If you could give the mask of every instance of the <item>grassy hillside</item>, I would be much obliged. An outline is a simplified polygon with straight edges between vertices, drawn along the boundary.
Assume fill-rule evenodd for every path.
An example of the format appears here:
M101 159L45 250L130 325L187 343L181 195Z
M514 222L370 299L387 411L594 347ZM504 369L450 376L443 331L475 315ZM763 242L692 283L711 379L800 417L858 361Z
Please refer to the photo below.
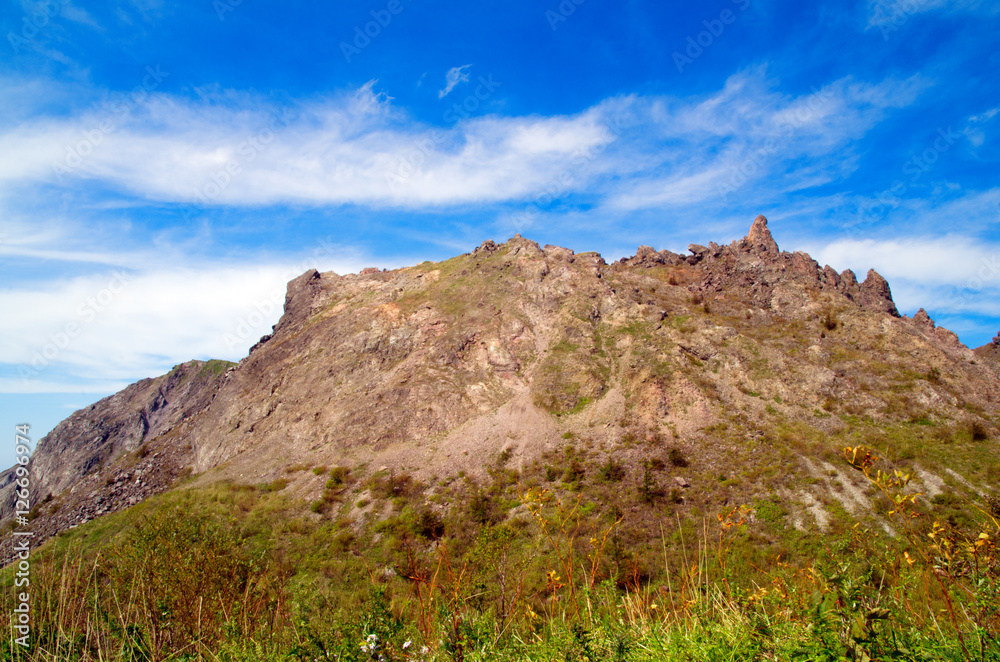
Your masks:
M825 535L800 531L790 524L787 504L777 493L712 509L664 478L669 467L691 469L681 451L638 464L590 452L571 438L565 450L521 472L509 468L502 454L491 462L488 482L455 477L427 486L407 475L383 471L365 475L361 468L292 466L290 474L308 472L327 481L323 499L309 504L287 494L285 480L254 486L231 484L175 490L60 535L32 558L33 650L27 654L9 640L3 643L4 659L59 660L435 660L1000 659L1000 559L996 554L1000 500L992 496L970 501L946 492L932 500L918 498L886 463L862 451L838 458L836 468L871 481L878 519L859 524L844 511L832 519ZM3 609L12 610L12 568L2 576Z

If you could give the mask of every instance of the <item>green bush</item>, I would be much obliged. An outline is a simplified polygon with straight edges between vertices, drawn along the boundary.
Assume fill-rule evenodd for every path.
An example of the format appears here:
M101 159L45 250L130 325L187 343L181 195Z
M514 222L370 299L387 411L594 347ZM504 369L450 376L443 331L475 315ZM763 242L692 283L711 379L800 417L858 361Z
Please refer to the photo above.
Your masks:
M626 477L627 472L624 466L613 458L609 457L605 463L600 467L599 474L600 479L605 482L614 483L619 482Z
M672 465L675 467L681 468L689 466L689 462L680 449L675 448L671 448L668 454L668 457Z

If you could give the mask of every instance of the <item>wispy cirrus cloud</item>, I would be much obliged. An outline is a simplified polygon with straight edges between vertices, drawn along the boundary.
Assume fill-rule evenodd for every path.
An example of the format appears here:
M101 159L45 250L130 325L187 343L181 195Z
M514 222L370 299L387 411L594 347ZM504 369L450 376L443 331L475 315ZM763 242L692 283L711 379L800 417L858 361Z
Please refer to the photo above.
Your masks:
M416 209L479 203L517 202L539 196L558 173L571 172L573 182L563 193L586 192L612 208L637 209L676 203L691 204L777 172L788 173L781 184L787 191L827 181L852 170L852 144L894 109L910 103L930 83L918 78L870 83L846 78L799 96L778 93L762 68L733 75L719 92L698 98L679 99L635 95L612 98L575 114L549 117L486 115L443 128L418 122L390 103L373 82L349 94L279 106L248 95L219 94L195 101L152 92L127 113L114 117L110 132L100 129L109 120L108 109L21 120L0 136L0 188L33 184L102 186L142 200L244 206L290 203L349 204Z
M439 98L442 99L450 94L459 84L469 82L470 76L467 70L473 65L468 64L451 68L446 75L446 87L439 91Z
M955 13L978 13L990 15L997 14L1000 10L996 3L989 0L869 0L867 7L867 28L888 27L892 29L898 28L905 24L910 16L936 11L943 11Z

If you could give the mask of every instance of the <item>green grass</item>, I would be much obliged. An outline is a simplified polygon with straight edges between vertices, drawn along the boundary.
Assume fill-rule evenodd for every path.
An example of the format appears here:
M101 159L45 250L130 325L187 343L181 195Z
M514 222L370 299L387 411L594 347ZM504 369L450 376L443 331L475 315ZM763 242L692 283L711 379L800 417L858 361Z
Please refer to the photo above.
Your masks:
M585 434L566 440L573 444L516 469L502 452L489 465L485 483L467 477L423 485L407 474L332 467L320 502L292 498L291 490L230 484L172 491L62 534L32 555L33 653L0 643L0 658L24 660L489 660L811 660L870 659L1000 659L996 641L1000 622L987 606L998 604L996 547L983 548L974 595L948 589L959 615L986 608L978 622L949 620L943 591L933 582L934 555L926 535L932 521L972 535L987 523L982 512L953 491L920 507L914 536L885 537L877 521L857 521L833 500L823 503L832 520L826 535L793 529L787 499L776 495L755 501L750 516L733 509L770 483L791 489L804 477L780 461L781 451L817 453L869 435L918 450L934 432L916 425L879 426L858 420L829 440L796 423L786 423L747 457L763 457L756 474L727 479L714 460L661 443L639 443L612 453L590 445ZM0 608L10 613L14 594L11 570L0 573ZM712 427L718 444L735 443L736 423ZM982 444L958 440L949 444L971 463ZM683 464L693 489L678 490L669 477ZM855 470L841 460L836 466L840 476ZM374 656L360 646L378 642Z

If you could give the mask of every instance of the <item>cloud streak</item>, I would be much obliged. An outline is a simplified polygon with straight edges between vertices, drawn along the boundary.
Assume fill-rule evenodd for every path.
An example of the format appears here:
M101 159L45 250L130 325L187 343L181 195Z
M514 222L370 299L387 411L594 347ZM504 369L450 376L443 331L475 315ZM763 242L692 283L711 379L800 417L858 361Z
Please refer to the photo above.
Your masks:
M792 173L783 186L788 190L834 179L851 170L850 145L891 111L909 102L927 86L918 79L864 83L845 78L801 97L778 94L762 69L735 74L719 92L692 100L637 95L612 98L576 114L550 117L487 115L440 128L415 121L375 90L374 81L350 94L278 107L252 97L230 95L197 102L152 92L69 169L61 167L106 117L101 111L23 120L0 135L0 191L23 185L102 186L143 200L245 207L287 203L348 204L415 209L528 200L540 194L554 173L572 169L574 183L565 193L588 192L616 209L637 209L703 200L785 168L793 159L844 154L843 158L827 158L828 167Z
M446 75L446 87L439 91L439 98L442 99L449 95L458 84L468 82L470 78L470 74L466 70L473 66L470 64L451 68Z

